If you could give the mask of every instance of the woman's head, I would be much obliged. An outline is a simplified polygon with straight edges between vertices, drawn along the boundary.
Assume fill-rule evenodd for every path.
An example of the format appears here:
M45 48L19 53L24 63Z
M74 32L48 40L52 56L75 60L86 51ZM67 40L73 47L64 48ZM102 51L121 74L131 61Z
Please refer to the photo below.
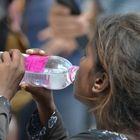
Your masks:
M114 15L100 18L97 23L97 26L93 41L89 45L87 52L87 56L81 60L79 73L77 76L77 80L75 88L75 96L79 99L83 101L92 107L95 113L98 118L97 121L99 125L102 129L109 129L115 131L133 131L135 132L140 131L140 15L132 14L126 15Z

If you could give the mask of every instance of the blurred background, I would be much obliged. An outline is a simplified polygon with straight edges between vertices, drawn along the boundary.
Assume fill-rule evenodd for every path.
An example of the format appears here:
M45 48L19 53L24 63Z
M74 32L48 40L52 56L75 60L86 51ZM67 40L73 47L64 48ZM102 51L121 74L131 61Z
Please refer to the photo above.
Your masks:
M80 58L84 55L84 49L90 39L94 33L94 29L97 17L104 14L112 14L134 12L140 12L140 0L75 0L78 9L80 9L80 14L72 14L67 6L69 10L65 11L64 5L58 4L56 0L0 0L0 51L3 51L13 49L18 49L25 53L25 50L29 48L39 48L45 50L47 54L52 55L58 55L66 58L74 65L79 65ZM79 132L86 130L90 128L95 128L96 124L95 125L94 117L86 107L81 104L73 98L72 93L73 86L72 85L63 90L54 91L54 99L59 111L62 115L65 125L71 136ZM35 105L30 94L23 89L16 94L16 95L11 102L12 106L13 115L12 120L10 124L9 135L7 136L7 140L28 140L26 132L26 126L32 112L34 111ZM60 5L64 7L59 8ZM70 0L64 0L67 1L72 1Z

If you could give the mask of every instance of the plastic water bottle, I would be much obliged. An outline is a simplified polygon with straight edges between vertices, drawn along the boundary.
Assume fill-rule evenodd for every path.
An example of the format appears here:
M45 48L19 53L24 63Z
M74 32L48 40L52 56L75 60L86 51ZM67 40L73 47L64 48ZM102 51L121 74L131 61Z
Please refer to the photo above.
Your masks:
M66 59L62 57L58 56L42 56L32 55L26 56L25 54L25 69L26 71L24 76L21 82L21 84L23 83L27 83L36 86L41 86L46 88L49 89L57 90L66 88L68 86L74 81L76 73L79 68L78 66L74 66Z

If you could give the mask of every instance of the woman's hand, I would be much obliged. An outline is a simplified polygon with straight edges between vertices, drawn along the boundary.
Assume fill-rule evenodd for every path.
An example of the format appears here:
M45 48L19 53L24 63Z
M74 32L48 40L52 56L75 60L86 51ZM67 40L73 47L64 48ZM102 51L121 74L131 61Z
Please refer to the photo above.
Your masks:
M54 37L55 38L51 38L48 42L43 45L42 49L46 52L48 53L46 54L53 55L60 55L66 57L70 56L77 48L78 50L78 45L76 41L73 39L65 39Z
M47 40L49 38L55 37L65 39L75 39L75 38L88 33L90 24L90 21L93 16L93 14L89 13L84 13L80 15L71 15L70 9L67 7L62 5L56 4L51 7L49 15L49 27L40 32L39 35L38 34L40 40Z
M32 85L26 84L23 85L23 83L21 86L26 88L27 91L31 93L33 98L35 101L37 105L40 117L42 124L43 125L44 125L48 122L47 121L52 114L56 109L53 99L52 95L52 91L43 87L37 87ZM44 51L39 49L29 49L25 51L27 52L25 53L32 55L46 55Z

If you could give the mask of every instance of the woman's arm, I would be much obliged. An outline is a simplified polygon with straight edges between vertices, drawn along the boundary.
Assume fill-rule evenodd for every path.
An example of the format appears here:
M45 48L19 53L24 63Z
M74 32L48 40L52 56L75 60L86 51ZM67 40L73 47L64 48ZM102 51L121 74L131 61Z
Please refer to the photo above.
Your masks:
M30 122L28 127L29 135L31 138L32 139L36 138L41 139L46 139L53 140L57 139L58 140L58 137L62 140L67 138L66 130L64 129L61 117L60 116L56 109L52 94L52 91L47 89L43 87L37 87L32 85L26 84L20 86L27 88L26 89L27 91L31 93L33 98L35 101L37 106L37 110L32 114ZM31 50L27 50L27 53L33 55L31 54L41 55L45 55L45 53L41 50L37 49L33 49Z

